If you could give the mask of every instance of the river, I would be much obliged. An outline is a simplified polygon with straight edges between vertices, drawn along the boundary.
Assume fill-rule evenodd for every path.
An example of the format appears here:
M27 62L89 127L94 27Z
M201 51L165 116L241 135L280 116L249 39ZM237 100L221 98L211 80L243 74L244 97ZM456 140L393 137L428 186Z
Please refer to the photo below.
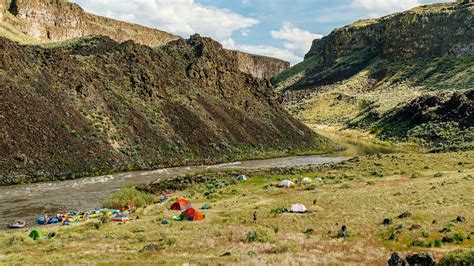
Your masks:
M35 215L47 213L51 214L63 211L85 210L100 207L105 198L113 192L127 185L135 185L147 183L163 178L188 174L210 169L248 169L282 167L316 165L340 162L350 157L381 153L392 153L398 151L392 148L368 143L358 140L345 138L340 136L323 134L346 147L346 150L325 155L313 156L300 156L237 162L206 166L206 165L199 166L179 167L147 171L125 173L63 181L49 182L4 187L0 187L0 226L18 219L26 220L27 225L34 225Z

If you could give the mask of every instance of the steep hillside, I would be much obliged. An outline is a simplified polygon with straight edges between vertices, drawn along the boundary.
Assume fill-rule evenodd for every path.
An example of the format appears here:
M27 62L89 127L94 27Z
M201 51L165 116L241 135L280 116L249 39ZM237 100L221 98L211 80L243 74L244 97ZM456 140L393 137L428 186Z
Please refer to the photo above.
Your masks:
M130 40L153 47L163 45L180 37L162 31L111 19L86 13L81 7L74 3L70 3L66 0L0 0L3 1L4 22L10 25L27 36L32 38L41 42L55 42L93 35L104 35L120 42Z
M4 184L60 178L74 178L89 174L96 174L123 169L148 169L180 164L205 163L281 154L298 151L321 151L328 147L327 142L287 114L277 101L269 82L238 71L238 57L232 52L224 49L219 43L197 35L188 40L179 39L156 49L131 42L119 43L105 37L89 37L49 48L37 46L23 46L4 38L0 38L0 103L0 183Z
M0 35L24 44L35 44L66 41L71 39L96 35L105 35L118 42L132 40L137 43L155 47L163 45L171 41L179 39L179 37L166 32L86 13L81 7L66 0L0 0ZM255 77L269 79L290 67L289 63L282 60L235 51L238 56L240 70Z
M462 109L467 112L453 112L449 118L436 115L426 116L424 120L411 123L409 127L392 116L417 110L415 117L420 116L434 108L443 110L447 95L452 95L458 101L456 105L448 105L448 109L472 105L474 82L474 3L470 1L458 1L458 3L437 4L418 7L406 12L395 14L378 19L359 21L351 25L335 30L329 35L319 40L315 40L311 49L306 56L305 61L275 77L273 81L281 95L281 99L292 112L308 123L336 125L354 127L372 131L384 139L409 140L426 142L436 146L448 142L453 143L453 136L460 136L458 146L473 141L472 130L474 126L472 108ZM412 109L412 106L421 104L425 107ZM465 122L457 123L462 117L466 116ZM438 138L442 134L446 138Z

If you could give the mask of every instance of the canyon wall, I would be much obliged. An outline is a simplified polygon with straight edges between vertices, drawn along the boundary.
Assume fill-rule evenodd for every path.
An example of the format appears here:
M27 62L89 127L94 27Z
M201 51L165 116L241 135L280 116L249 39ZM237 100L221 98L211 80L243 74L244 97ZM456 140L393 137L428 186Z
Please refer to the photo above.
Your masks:
M262 56L258 56L242 52L236 51L236 55L238 59L239 67L240 70L245 73L248 73L256 77L264 79L270 79L275 76L279 74L290 67L290 63L285 61L269 57Z
M10 0L0 0L0 22L9 26L3 25L2 29L12 36L18 36L20 32L25 35L28 44L33 39L42 43L63 41L93 35L102 35L107 36L116 41L121 42L132 40L137 43L154 47L158 47L175 40L180 39L180 37L163 31L87 13L79 5L63 0ZM289 67L289 63L278 59L244 53L236 51L235 53L239 59L239 69L243 72L259 78L270 79ZM6 13L12 14L6 17Z

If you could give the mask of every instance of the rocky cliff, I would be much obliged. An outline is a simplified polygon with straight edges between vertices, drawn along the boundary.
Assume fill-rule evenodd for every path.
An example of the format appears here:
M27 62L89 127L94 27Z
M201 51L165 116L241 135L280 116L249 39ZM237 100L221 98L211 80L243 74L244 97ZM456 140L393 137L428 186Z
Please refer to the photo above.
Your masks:
M474 3L470 1L459 1L455 3L444 3L417 7L411 10L377 19L363 20L333 31L330 35L314 41L310 50L302 63L280 74L273 81L281 95L281 99L292 112L308 123L339 125L371 130L383 138L395 139L393 132L400 132L398 140L410 140L441 144L446 138L442 141L434 135L448 130L452 134L462 135L469 142L474 140L469 132L474 125L473 121L448 128L442 126L428 134L415 134L422 137L410 137L410 132L402 130L400 123L395 123L396 119L384 119L394 113L402 115L404 106L413 111L410 104L424 102L425 97L432 99L445 97L446 93L457 91L468 96L455 98L464 101L460 106L470 103L472 94L468 91L474 87ZM420 123L412 123L414 131L428 129L429 121L425 120ZM437 123L433 115L430 122ZM423 113L423 108L415 109Z
M63 178L73 178L130 169L151 169L165 166L215 162L281 154L298 151L323 150L328 147L328 143L289 115L278 102L268 81L256 78L240 71L238 55L222 48L219 43L196 35L189 40L179 39L156 48L137 44L131 41L120 43L106 37L88 37L47 48L39 46L21 45L0 36L0 159L0 184L6 184Z
M259 78L266 79L270 79L274 77L290 67L290 63L282 60L277 60L273 58L262 56L257 56L250 54L242 52L236 51L232 51L238 59L239 68L242 72L247 73Z
M4 5L12 16L7 16L6 21L25 34L37 40L44 42L56 42L93 35L105 35L119 42L133 40L138 43L156 47L167 43L170 41L178 39L179 37L162 31L111 19L86 13L81 7L74 3L70 3L66 0L4 0Z
M49 42L58 42L93 35L102 35L107 36L118 42L132 40L137 43L154 47L161 46L180 37L162 31L86 13L81 7L66 0L0 0L0 22L3 21L0 31L3 35L22 43ZM289 67L289 63L277 59L243 53L235 52L239 58L239 67L241 71L251 74L256 77L270 79Z

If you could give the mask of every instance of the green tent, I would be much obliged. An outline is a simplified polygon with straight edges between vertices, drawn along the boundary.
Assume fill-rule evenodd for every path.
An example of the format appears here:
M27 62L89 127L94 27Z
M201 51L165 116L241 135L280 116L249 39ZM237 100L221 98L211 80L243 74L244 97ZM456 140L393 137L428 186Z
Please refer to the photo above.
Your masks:
M34 229L30 232L29 237L32 238L34 240L38 240L42 238L44 237L42 236L46 234L41 230L39 229Z

